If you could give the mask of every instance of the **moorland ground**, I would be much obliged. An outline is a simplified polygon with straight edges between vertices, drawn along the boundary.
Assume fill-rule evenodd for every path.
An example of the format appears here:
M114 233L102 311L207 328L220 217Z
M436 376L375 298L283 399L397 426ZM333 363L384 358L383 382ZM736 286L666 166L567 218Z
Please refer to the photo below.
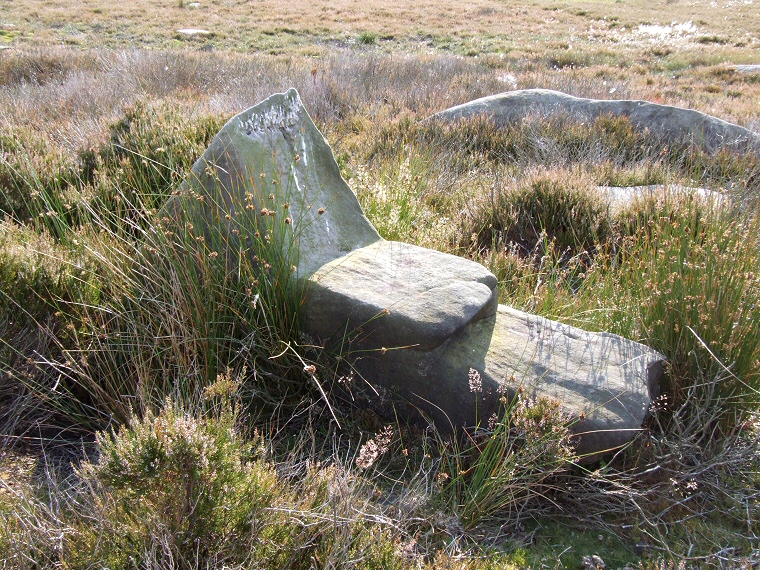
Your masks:
M600 98L635 98L688 107L758 130L760 74L738 72L731 64L760 63L760 16L752 2L614 2L326 3L32 1L0 3L0 314L1 420L0 556L6 568L35 568L580 567L584 555L598 554L612 567L750 566L757 563L758 438L756 421L760 346L757 199L760 170L755 152L706 154L686 144L663 147L622 119L602 118L590 125L533 117L506 131L480 120L443 128L419 120L458 103L511 89L540 87ZM501 302L587 328L613 331L661 350L670 360L667 398L633 445L598 465L576 466L563 417L550 402L509 401L495 425L461 441L378 415L364 405L375 396L340 366L345 356L322 350L298 330L298 295L244 265L233 280L221 260L193 235L172 233L157 212L225 121L245 107L296 86L369 217L383 236L469 257L487 265L499 278ZM629 186L676 183L709 188L729 196L730 208L674 198L640 202L612 212L594 191L598 185ZM189 26L210 30L212 37L188 38L175 31ZM314 365L320 384L304 371Z

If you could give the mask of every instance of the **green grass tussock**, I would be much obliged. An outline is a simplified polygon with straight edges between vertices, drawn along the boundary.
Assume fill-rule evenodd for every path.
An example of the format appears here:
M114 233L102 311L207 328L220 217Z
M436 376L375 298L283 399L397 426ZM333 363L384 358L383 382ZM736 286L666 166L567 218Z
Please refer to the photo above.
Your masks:
M550 173L526 174L517 187L509 183L493 188L489 204L478 212L472 222L479 247L490 250L495 248L502 249L511 244L516 244L526 252L533 251L543 239L550 241L556 249L571 258L583 251L592 251L595 245L608 241L612 231L609 215L609 207L601 196L596 194L588 180L569 178L566 172Z

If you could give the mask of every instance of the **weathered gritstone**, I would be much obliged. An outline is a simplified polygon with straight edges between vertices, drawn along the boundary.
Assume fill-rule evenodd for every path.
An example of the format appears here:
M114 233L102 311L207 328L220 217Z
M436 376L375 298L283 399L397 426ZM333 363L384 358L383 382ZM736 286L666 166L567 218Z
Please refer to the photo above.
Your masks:
M737 64L735 65L729 66L729 68L741 73L754 74L760 74L760 64Z
M709 208L719 208L726 205L728 201L726 196L706 188L685 186L676 184L658 184L654 185L620 187L616 186L598 186L597 190L609 203L611 212L619 211L641 200L651 199L676 200L694 200Z
M603 100L579 98L556 91L541 89L529 89L508 92L479 99L450 108L432 116L428 120L452 121L481 115L489 117L497 124L516 124L528 117L543 117L560 116L580 122L592 121L601 116L607 115L627 117L635 128L647 132L657 141L664 144L673 143L690 143L708 152L724 149L741 151L760 150L760 136L745 128L695 110L687 109L637 100Z
M482 266L465 259L403 243L381 240L322 266L310 279L307 319L309 329L324 339L362 326L363 343L377 349L396 347L412 347L418 350L433 350L473 322L494 314L498 303L497 278Z
M497 278L479 264L455 256L381 238L364 215L354 194L341 177L330 147L314 125L295 90L276 95L230 120L194 167L180 197L174 199L172 208L198 208L200 194L216 207L212 214L204 214L207 223L223 224L242 219L238 204L247 203L255 212L269 203L287 203L292 221L283 231L293 231L288 247L296 247L297 270L294 275L308 286L303 306L307 331L325 341L354 337L354 366L369 383L406 398L443 428L469 427L495 409L501 392L514 393L520 387L532 395L556 398L576 420L573 427L578 436L580 453L595 454L624 445L640 430L652 398L657 395L664 357L642 345L609 333L590 333L497 304ZM480 371L484 390L476 395L468 389L468 369ZM276 196L268 197L261 180L276 181ZM239 230L228 243L240 243Z

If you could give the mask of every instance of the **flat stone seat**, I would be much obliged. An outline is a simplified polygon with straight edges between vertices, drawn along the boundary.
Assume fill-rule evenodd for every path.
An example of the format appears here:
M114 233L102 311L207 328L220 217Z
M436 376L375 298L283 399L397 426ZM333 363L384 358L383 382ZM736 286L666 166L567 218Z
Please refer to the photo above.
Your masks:
M323 265L310 279L307 301L307 328L324 339L362 327L363 346L379 348L413 347L419 350L434 349L475 321L495 314L498 302L496 277L481 265L459 257L400 242L381 240ZM334 330L336 322L340 324L340 330Z
M573 433L581 436L577 451L581 455L621 446L640 430L643 419L647 414L652 398L658 396L663 369L663 356L647 347L610 333L593 333L541 317L500 305L495 320L482 374L493 383L504 383L509 393L521 387L534 396L546 397L563 403L565 409L574 411Z
M645 346L614 334L590 332L498 304L496 314L472 323L434 350L410 349L367 354L356 366L364 374L396 379L397 393L427 412L439 428L474 426L473 410L479 409L482 419L499 410L501 394L512 399L518 390L531 397L557 400L572 417L572 431L577 437L577 452L587 462L630 441L639 432L653 398L659 395L665 357ZM468 373L471 368L480 372L483 392L473 393L468 388Z

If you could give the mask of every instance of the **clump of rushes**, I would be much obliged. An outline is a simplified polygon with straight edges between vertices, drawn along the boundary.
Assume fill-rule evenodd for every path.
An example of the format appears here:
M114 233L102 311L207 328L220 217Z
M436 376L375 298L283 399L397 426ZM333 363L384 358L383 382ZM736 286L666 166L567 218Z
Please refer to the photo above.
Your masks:
M760 296L760 268L758 264L758 219L746 217L725 207L710 206L695 201L684 203L661 201L656 206L657 213L638 226L635 237L626 241L622 250L623 266L618 277L628 290L617 292L639 308L634 312L641 326L641 336L654 348L661 351L669 358L671 370L671 393L677 404L683 401L688 391L703 381L709 385L715 378L723 377L717 392L725 401L749 412L757 405L760 386L760 323L756 317Z
M290 183L287 177L269 176L255 179L260 196L282 197L282 204L266 198L267 206L254 205L252 195L232 197L222 205L210 197L188 191L181 197L186 207L153 210L153 185L117 195L121 207L113 211L94 203L88 211L90 226L81 237L75 228L69 228L68 242L81 240L85 258L93 260L81 281L99 283L95 300L82 297L82 291L49 300L68 325L66 338L53 329L46 329L51 349L34 359L36 371L31 377L17 376L39 399L39 407L56 411L60 427L90 433L113 422L126 423L134 413L142 414L161 405L167 396L186 406L197 405L204 388L229 367L249 372L241 392L256 412L288 414L313 402L310 389L321 397L322 390L302 380L303 361L294 353L298 337L298 310L303 293L295 278L296 254L294 246L299 229L285 210Z
M357 43L365 45L374 45L377 41L377 34L373 32L369 31L362 31L357 38Z
M560 297L553 307L544 304L545 314L591 329L610 331L645 343L664 354L669 362L669 385L664 387L673 407L678 407L686 400L716 403L715 395L720 396L720 405L726 405L726 425L734 425L741 412L753 412L758 402L760 350L760 323L755 317L760 297L757 230L758 220L754 214L744 214L724 205L710 204L698 198L671 197L640 201L618 215L615 224L621 237L585 271L574 295Z
M471 528L487 520L496 518L515 521L531 512L538 512L547 505L543 502L557 486L558 476L568 470L575 459L574 448L570 431L571 419L562 409L559 402L544 398L534 399L519 391L511 401L503 391L501 411L488 418L487 424L465 434L463 444L453 440L442 445L443 457L437 479L441 499L451 511L457 515L464 528ZM468 380L472 391L481 390L479 374L471 369Z

